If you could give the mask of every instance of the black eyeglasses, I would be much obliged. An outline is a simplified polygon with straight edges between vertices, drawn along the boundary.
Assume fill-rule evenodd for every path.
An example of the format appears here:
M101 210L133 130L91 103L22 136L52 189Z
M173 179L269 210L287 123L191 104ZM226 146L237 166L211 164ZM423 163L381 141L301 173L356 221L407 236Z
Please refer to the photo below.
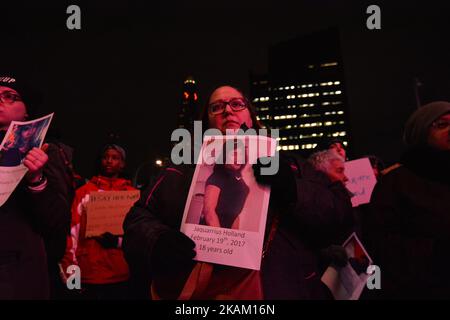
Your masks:
M18 95L14 93L9 91L4 91L6 92L0 93L0 101L3 103L7 104L11 104L15 102L16 101L22 101L21 97Z
M220 100L212 103L209 106L209 113L213 115L217 115L222 114L225 110L227 105L229 105L233 111L239 111L243 110L248 107L248 104L245 98L233 98L228 101L224 101Z
M432 123L432 127L437 129L439 130L443 130L450 127L450 121L440 120L438 120Z

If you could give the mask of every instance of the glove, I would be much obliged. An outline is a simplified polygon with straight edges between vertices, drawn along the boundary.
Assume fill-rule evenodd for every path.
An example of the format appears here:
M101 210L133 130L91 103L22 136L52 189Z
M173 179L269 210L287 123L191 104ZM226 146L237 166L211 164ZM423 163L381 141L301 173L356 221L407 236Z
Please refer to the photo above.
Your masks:
M325 265L334 265L340 268L344 267L347 265L348 261L348 257L347 253L343 247L341 246L336 245L332 245L321 251L321 259Z
M195 264L194 258L196 254L195 249L195 244L191 239L181 232L174 230L169 230L160 235L154 246L151 257L151 263L153 274L153 283L159 296L163 299L168 299L172 300L178 297Z
M119 240L119 236L114 235L108 232L104 233L99 237L95 237L95 239L103 248L107 249L118 248Z
M349 262L355 271L358 275L362 273L366 273L367 271L367 269L370 263L367 257L356 258L352 257L353 258L349 258Z
M297 189L294 172L292 170L288 162L281 157L279 157L279 167L277 173L273 175L261 175L261 168L270 167L270 164L274 162L274 157L266 157L264 162L269 164L262 164L261 160L262 158L258 158L256 163L252 166L255 178L258 183L264 185L271 187L271 198L279 205L288 205L297 201Z

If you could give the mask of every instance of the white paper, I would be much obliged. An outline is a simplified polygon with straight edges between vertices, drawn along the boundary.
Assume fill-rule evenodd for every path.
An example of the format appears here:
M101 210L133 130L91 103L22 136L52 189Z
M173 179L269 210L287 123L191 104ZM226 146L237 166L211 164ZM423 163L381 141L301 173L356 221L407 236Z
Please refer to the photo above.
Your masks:
M365 272L357 273L350 262L346 266L338 269L333 266L328 267L321 279L322 282L327 285L336 300L358 300L367 282L369 275ZM373 261L354 232L343 244L349 258L367 259L368 265L372 265Z
M372 167L368 158L359 159L345 162L345 173L349 180L346 184L347 189L354 195L351 199L353 207L360 206L358 205L369 203L371 196L373 190L377 182Z
M41 148L53 116L53 113L35 120L23 122L16 121L12 121L0 146L0 206L2 206L8 199L22 179L28 170L22 162L29 150L35 147Z
M262 136L209 136L205 138L200 155L200 157L209 163L198 163L194 174L185 208L181 227L181 231L193 240L196 244L196 255L195 260L245 268L256 270L260 269L261 259L270 193L270 188L259 185L253 175L252 165L258 157L275 156L276 146L276 140ZM207 226L204 216L205 190L208 179L213 175L215 163L207 151L216 143L221 146L225 140L237 139L243 142L246 146L248 158L241 175L242 180L249 189L249 191L239 215L239 225L237 229ZM249 144L261 146L257 149L249 147ZM238 202L243 200L235 200Z

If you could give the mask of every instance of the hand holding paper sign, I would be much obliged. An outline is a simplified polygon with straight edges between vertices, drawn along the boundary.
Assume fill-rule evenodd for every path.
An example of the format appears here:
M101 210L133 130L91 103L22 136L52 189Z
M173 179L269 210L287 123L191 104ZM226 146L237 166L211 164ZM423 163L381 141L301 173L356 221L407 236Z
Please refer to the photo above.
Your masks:
M28 171L25 177L28 183L32 185L38 183L42 179L43 169L48 160L48 155L47 157L46 151L48 148L48 144L44 144L41 149L35 147L29 151L24 160L23 163L28 169Z
M323 264L328 265L334 265L340 268L345 267L349 261L348 256L345 249L341 246L336 245L332 245L324 249L320 252L321 259Z
M278 155L278 160L277 157L262 157L257 159L257 163L253 164L253 170L256 181L260 184L271 186L271 198L279 204L287 204L295 202L297 198L295 177L289 164L284 158ZM277 173L271 175L263 174L262 169L267 168L272 164L279 162Z
M112 234L110 232L106 232L101 235L102 236L96 237L93 238L104 248L107 249L119 248L119 241L120 237Z

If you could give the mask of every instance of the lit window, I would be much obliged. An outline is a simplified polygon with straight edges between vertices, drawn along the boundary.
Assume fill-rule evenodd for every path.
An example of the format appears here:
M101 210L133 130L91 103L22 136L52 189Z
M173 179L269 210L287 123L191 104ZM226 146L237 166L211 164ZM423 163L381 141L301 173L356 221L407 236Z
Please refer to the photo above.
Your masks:
M331 103L329 102L323 102L322 105L329 105Z
M323 95L328 95L328 92L324 92Z
M340 83L340 81L336 81L335 80L334 85L339 85Z
M259 98L256 98L252 101L254 102L258 102L259 100Z
M286 146L282 146L282 150L288 150L288 147Z
M290 89L295 89L295 86L291 86Z
M309 107L313 107L315 105L313 104L309 104Z
M309 84L308 87L313 87L313 84Z
M328 85L333 85L333 82L328 82Z
M335 62L332 62L328 63L324 63L320 65L322 67L326 67L335 66L339 63Z
M289 88L289 86L284 87L285 90L288 90Z
M325 126L331 126L332 124L332 122L331 121L327 121L326 123L325 121Z

